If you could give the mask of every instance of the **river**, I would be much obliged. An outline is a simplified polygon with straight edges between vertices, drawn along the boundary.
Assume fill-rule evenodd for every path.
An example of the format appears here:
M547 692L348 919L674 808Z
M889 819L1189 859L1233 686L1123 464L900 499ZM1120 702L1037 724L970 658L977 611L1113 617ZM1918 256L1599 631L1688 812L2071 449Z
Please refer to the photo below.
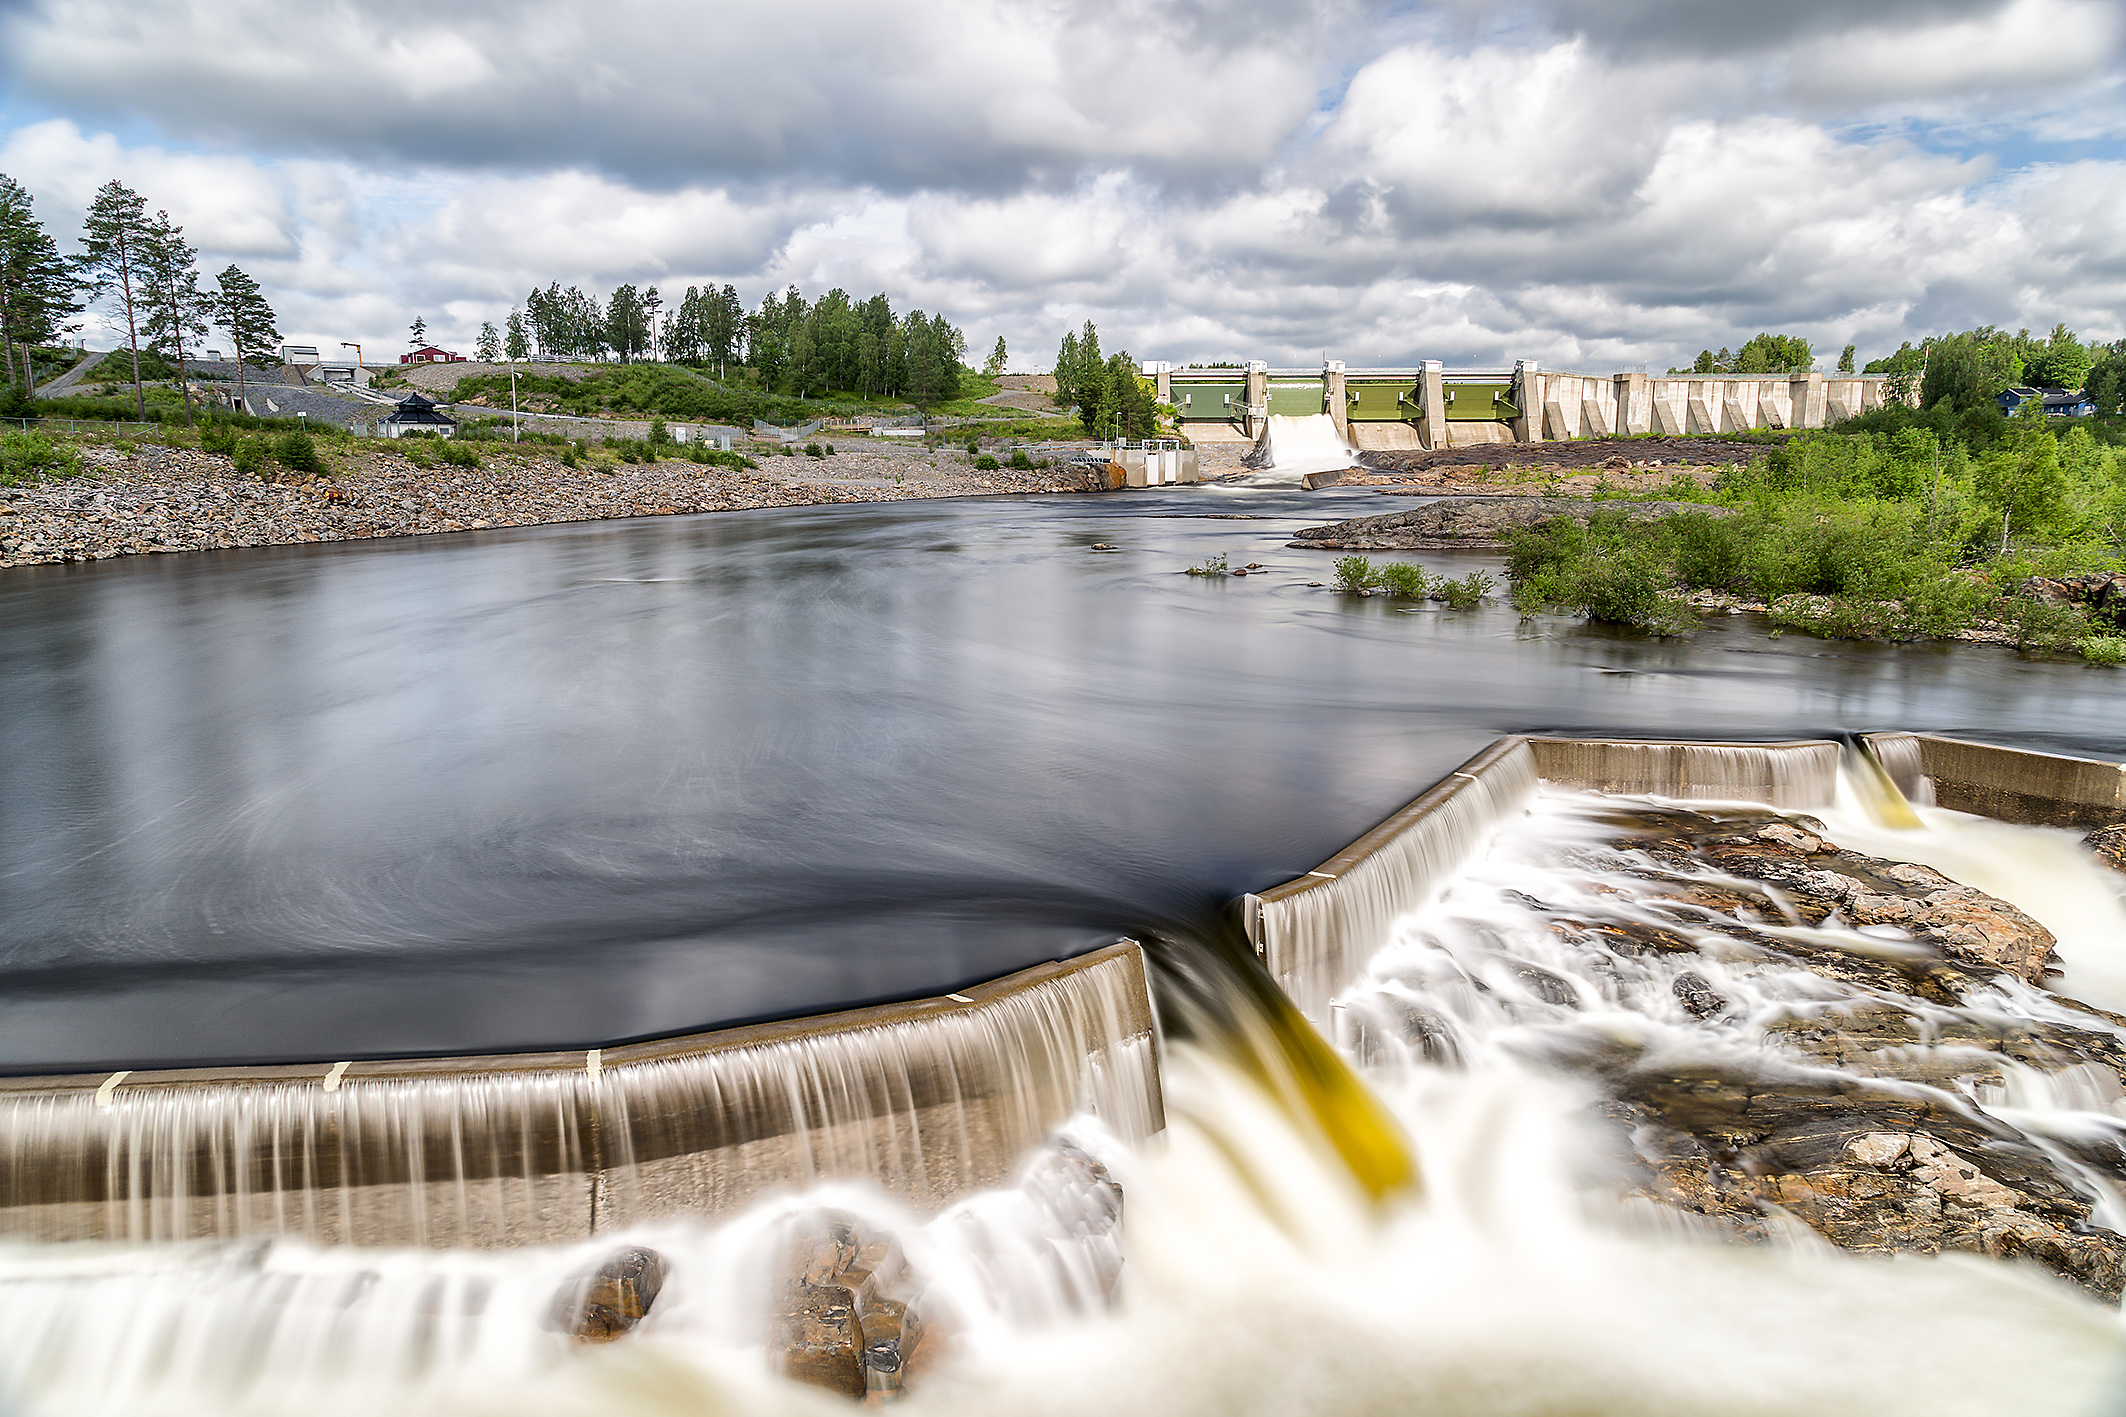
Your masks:
M1656 641L1564 620L1347 597L1325 587L1329 557L1283 547L1297 526L1378 509L1367 491L1203 487L1099 497L1032 497L768 510L18 569L0 575L0 704L9 768L0 801L0 1068L26 1072L583 1046L942 991L1132 933L1199 934L1231 898L1304 872L1500 733L1542 730L1754 738L1907 727L2114 757L2126 752L2115 672L1977 647L1859 645L1766 635L1760 622L1732 617L1685 641ZM1179 574L1215 554L1267 568L1242 580ZM1496 555L1421 553L1434 569L1499 568Z

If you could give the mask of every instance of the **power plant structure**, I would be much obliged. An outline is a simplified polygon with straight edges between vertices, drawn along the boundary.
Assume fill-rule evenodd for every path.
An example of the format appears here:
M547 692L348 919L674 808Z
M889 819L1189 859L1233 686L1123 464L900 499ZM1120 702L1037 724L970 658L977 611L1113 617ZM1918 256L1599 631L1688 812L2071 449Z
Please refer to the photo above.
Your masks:
M1543 370L1535 361L1519 361L1510 369L1448 369L1438 360L1412 367L1348 369L1342 361L1326 361L1317 369L1273 369L1263 362L1208 367L1149 362L1143 372L1156 380L1158 400L1177 408L1180 431L1193 442L1258 442L1272 417L1327 417L1359 451L1442 448L1642 434L1730 433L1754 429L1817 429L1884 404L1892 376L1800 373L1651 375L1643 373L1589 374Z

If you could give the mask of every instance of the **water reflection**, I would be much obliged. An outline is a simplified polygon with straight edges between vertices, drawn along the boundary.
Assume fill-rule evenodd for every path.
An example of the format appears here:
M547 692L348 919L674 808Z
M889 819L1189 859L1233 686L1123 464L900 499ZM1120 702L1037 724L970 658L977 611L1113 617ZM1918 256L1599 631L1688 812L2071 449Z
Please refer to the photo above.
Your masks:
M1322 554L1283 548L1297 525L1380 508L1365 490L1185 489L1104 499L1034 498L770 511L8 571L0 576L0 698L10 767L0 818L0 1064L18 1070L581 1045L940 990L1134 931L1203 935L1230 897L1304 871L1502 731L1539 730L1766 737L1903 726L2114 756L2123 748L2106 672L1985 650L1827 645L1725 621L1686 643L1334 594ZM1177 574L1218 551L1270 572L1222 582ZM1496 558L1429 552L1414 558L1457 573Z

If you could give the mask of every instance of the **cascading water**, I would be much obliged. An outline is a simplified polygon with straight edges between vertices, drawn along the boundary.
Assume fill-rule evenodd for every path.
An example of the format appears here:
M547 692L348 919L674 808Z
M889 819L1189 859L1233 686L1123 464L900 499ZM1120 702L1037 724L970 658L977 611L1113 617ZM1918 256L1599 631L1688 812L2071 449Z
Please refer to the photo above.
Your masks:
M1830 1249L1804 1224L1809 1195L1740 1216L1658 1203L1631 1146L1651 1147L1682 1125L1663 1086L1704 1101L1720 1077L1768 1078L1770 1086L1969 1128L2101 1229L2126 1220L2096 1155L2119 1135L2126 1102L2090 1068L2049 1071L2041 1054L1974 1043L2012 1031L2121 1042L2117 1026L2023 982L1965 971L1961 997L1911 998L1890 987L1919 957L1898 931L1782 916L1774 890L1743 915L1667 900L1665 890L1735 891L1733 874L1679 863L1655 848L1706 818L1725 828L1781 826L1765 807L1635 802L1545 790L1477 832L1458 871L1440 876L1332 1009L1339 1037L1418 1158L1421 1185L1386 1192L1360 1183L1331 1136L1277 1099L1272 1050L1244 1058L1212 1038L1168 1048L1164 1140L1144 1147L1082 1122L1069 1135L1110 1168L1126 1196L1120 1288L1104 1299L1111 1244L1032 1175L926 1218L866 1188L839 1186L766 1202L713 1228L671 1221L625 1227L596 1245L499 1252L319 1251L304 1247L20 1248L0 1255L0 1395L27 1413L686 1413L844 1410L775 1377L761 1355L766 1258L806 1209L829 1204L898 1235L953 1346L908 1399L912 1411L1076 1413L1110 1407L1195 1414L1399 1410L1478 1414L2092 1413L2117 1410L2126 1361L2116 1310L2035 1269L1963 1255L1896 1264ZM607 1350L578 1350L541 1321L555 1286L612 1243L653 1244L673 1262L664 1297L634 1337ZM1818 1025L1895 1006L1935 1030L1841 1062ZM1230 974L1222 1006L1259 1034L1294 1026ZM1984 1176L1942 1169L1940 1211L1989 1203ZM1824 832L1860 834L1867 803L1849 783ZM2007 830L1988 849L2051 851L2054 837ZM1923 812L1919 831L1953 837L1969 824ZM1806 966L1835 956L1851 977ZM2108 889L2084 859L2079 884ZM2096 1236L2057 1225L2063 1245ZM1860 1154L1889 1154L1872 1132Z
M974 1006L846 1027L607 1050L605 1057L488 1061L493 1067L409 1064L407 1077L316 1069L300 1080L111 1078L112 1086L53 1089L16 1081L0 1092L0 1234L36 1240L178 1240L286 1235L349 1245L500 1245L565 1241L663 1215L725 1212L761 1193L833 1177L863 1177L909 1203L933 1208L967 1189L994 1185L1063 1118L1084 1110L1133 1141L1161 1126L1147 985L1135 947L1108 949Z
M1264 433L1247 463L1257 471L1239 480L1250 486L1295 485L1309 473L1340 471L1357 464L1358 453L1326 413L1306 416L1269 415Z

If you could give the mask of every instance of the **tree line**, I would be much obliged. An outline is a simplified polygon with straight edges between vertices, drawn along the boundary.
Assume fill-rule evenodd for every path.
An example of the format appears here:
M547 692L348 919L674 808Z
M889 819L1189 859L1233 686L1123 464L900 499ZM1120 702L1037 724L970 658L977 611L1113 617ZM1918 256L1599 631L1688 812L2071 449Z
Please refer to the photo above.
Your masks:
M32 197L10 177L0 173L0 352L5 354L6 382L23 402L36 392L34 346L49 344L81 328L77 316L107 298L125 325L137 416L146 420L140 358L143 350L175 363L188 425L194 410L184 368L211 327L227 331L237 357L241 384L244 362L261 358L280 340L275 314L256 281L233 264L214 277L213 289L202 288L197 252L165 210L149 215L144 198L114 179L98 191L85 216L77 253L66 256L35 214Z
M564 290L555 282L531 292L500 328L484 322L476 348L482 360L526 360L535 352L542 357L579 360L662 361L715 370L721 378L734 366L749 368L767 392L786 387L801 396L837 391L930 404L959 397L966 339L945 317L916 310L897 314L883 292L859 303L839 288L809 302L796 285L766 295L756 309L747 311L734 285L689 288L669 309L658 287L619 286L604 303L575 285ZM1002 372L1004 348L1001 338L989 361L992 373Z
M1924 339L1916 346L1906 341L1895 354L1868 362L1865 372L1890 374L1905 391L1916 382L1921 403L1930 409L1945 400L1957 411L1992 406L2000 393L2011 386L2028 386L2087 393L2100 414L2117 414L2126 395L2126 339L2105 343L2083 341L2062 323L2042 338L2023 328L2013 333L1990 325Z
M1151 438L1157 434L1157 408L1152 387L1141 375L1136 360L1125 350L1103 358L1095 324L1088 320L1080 331L1067 331L1060 340L1054 371L1057 388L1054 396L1059 408L1076 408L1081 423L1092 435L1139 439Z

